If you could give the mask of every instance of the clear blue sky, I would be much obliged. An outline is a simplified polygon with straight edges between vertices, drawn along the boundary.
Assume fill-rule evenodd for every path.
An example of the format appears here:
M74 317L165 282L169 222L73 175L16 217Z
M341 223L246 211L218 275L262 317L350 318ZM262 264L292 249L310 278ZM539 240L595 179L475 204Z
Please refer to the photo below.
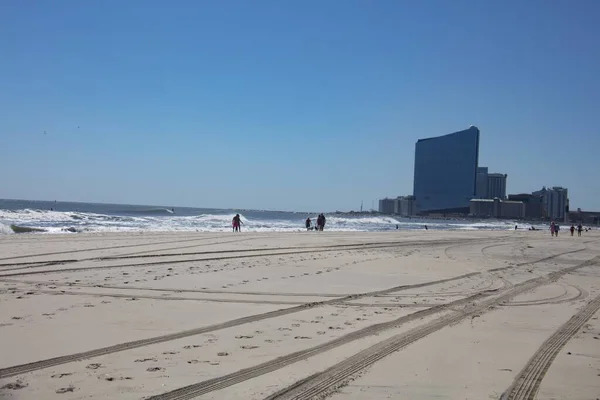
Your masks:
M373 199L412 193L414 145L418 138L441 135L476 125L481 129L480 164L508 175L508 192L528 192L549 184L569 187L572 208L600 209L600 44L600 1L495 1L307 0L303 1L257 0L249 1L61 0L51 1L3 0L0 5L0 198L16 198L194 206L313 210L357 209L362 199L369 208Z

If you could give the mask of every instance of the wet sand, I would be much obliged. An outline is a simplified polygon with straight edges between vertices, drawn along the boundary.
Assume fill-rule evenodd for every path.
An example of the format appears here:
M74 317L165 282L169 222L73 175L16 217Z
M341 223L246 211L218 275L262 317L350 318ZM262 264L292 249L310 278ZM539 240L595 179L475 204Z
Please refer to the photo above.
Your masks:
M9 235L0 239L0 398L115 399L268 399L431 399L525 399L536 394L539 399L595 399L600 388L600 235L596 232L579 237L552 238L545 232L420 231L379 233L225 234L178 233L43 235Z

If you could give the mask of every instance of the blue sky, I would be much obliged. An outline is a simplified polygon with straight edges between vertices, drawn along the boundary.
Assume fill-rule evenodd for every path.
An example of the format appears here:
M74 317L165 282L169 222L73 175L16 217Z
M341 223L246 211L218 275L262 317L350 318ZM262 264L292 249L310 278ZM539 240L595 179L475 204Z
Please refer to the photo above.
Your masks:
M600 1L575 1L341 1L244 1L66 0L48 1L4 0L0 6L0 198L16 198L194 206L299 210L357 209L362 199L369 208L373 199L412 193L414 145L419 138L441 135L476 125L481 129L480 164L508 175L509 193L534 191L544 185L569 187L572 208L600 209L600 123L597 116L600 109Z

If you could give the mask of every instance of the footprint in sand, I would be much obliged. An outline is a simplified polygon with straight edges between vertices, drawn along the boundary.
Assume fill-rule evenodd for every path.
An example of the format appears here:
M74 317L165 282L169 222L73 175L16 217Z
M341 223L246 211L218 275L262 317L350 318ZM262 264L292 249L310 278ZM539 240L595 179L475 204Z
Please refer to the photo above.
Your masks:
M324 331L318 331L317 334L319 335L323 335L327 333Z
M259 346L247 345L243 346L240 347L245 350L249 350L259 348Z
M162 353L164 355L174 355L180 353L176 351L167 351Z
M154 372L163 370L163 368L159 367L150 367L149 369L148 367L146 371L150 372Z
M56 391L57 394L62 394L66 393L73 392L75 391L75 387L72 385L69 386L65 388L61 388L57 390Z
M139 363L141 363L149 361L153 361L154 362L158 361L157 359L153 357L153 358L136 359L134 362Z
M281 327L283 328L278 328L279 331L290 331L293 329L287 328L285 328Z
M292 327L300 327L300 324L294 323L296 324L292 324Z
M239 339L251 339L254 337L250 335L239 335L234 338Z
M17 390L22 389L28 386L29 385L21 380L17 380L14 382L12 382L0 387L0 389L11 390Z
M98 363L94 363L87 365L86 368L89 369L95 370L102 367L102 364Z
M229 353L227 352L221 352L217 353L218 356L222 357L226 356L229 356Z
M201 346L201 345L187 345L182 348L187 349L202 347Z
M297 336L295 337L294 338L294 339L299 340L313 339L311 337L305 336Z
M63 378L63 377L72 375L72 373L59 373L61 374L56 374L51 376L51 378Z

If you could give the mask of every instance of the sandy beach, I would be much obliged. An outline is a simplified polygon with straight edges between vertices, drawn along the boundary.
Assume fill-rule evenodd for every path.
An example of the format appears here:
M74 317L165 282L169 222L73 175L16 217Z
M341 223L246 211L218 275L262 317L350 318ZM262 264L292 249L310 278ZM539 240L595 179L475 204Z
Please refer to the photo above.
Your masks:
M0 398L13 399L353 399L597 399L600 392L600 232L554 238L544 231L435 231L266 233L111 233L48 235L5 235L0 238Z

